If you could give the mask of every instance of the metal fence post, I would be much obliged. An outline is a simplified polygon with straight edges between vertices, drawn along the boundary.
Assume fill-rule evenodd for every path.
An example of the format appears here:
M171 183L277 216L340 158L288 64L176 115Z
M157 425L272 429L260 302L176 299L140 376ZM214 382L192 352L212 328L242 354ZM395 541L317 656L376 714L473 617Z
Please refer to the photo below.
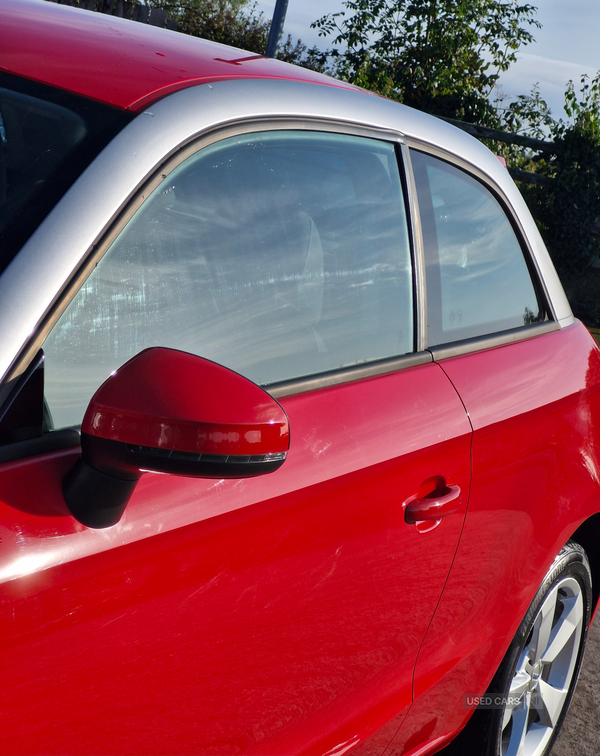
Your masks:
M276 56L277 51L281 38L288 4L288 0L276 0L276 3L271 24L266 50L266 56L272 58Z

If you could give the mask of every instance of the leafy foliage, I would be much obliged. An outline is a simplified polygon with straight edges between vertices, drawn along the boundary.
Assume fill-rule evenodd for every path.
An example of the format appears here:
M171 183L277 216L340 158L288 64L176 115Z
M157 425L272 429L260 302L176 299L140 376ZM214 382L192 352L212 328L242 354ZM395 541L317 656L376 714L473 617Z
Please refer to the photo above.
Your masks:
M548 133L554 138L555 154L533 154L529 151L516 150L509 160L509 164L531 170L550 178L551 182L541 185L521 185L521 189L537 222L570 298L575 314L591 325L600 325L600 272L597 268L600 256L600 71L591 81L588 76L582 76L578 93L570 80L565 95L565 110L569 121L553 119L536 86L530 96L523 96L510 105L503 117L508 127L538 137Z
M247 0L191 0L181 3L170 0L153 0L152 5L166 10L170 19L177 22L178 31L195 36L219 42L263 55L269 31L269 23L263 19L261 14L255 15L253 7L247 10Z
M329 61L330 51L322 51L315 46L310 48L299 39L295 41L289 34L285 42L281 44L277 53L277 58L286 62L323 73L331 73Z
M600 258L600 72L590 81L587 76L582 76L579 98L571 81L565 96L565 110L572 121L568 125L560 121L553 131L559 150L549 167L554 179L545 201L538 203L541 207L540 220L545 227L548 245L563 279L576 314L590 325L600 325L600 272L596 267Z
M593 232L593 224L597 222L600 211L600 73L590 82L586 75L581 78L580 99L576 95L573 83L569 82L565 98L565 110L572 120L571 125L560 122L554 127L554 136L559 150L549 166L549 171L554 179L543 220L547 227L553 244L555 257L564 269L588 267L597 260L600 253L600 239Z
M152 0L152 6L167 10L169 19L177 22L178 31L262 55L265 53L270 27L270 20L265 20L262 13L257 13L255 5L249 4L247 0L187 0L183 3L172 0ZM315 47L309 48L300 40L293 41L289 35L287 39L279 48L278 58L291 63L324 72L327 68L328 53L320 51Z
M515 0L344 0L344 11L324 16L313 24L322 36L333 36L336 73L346 79L426 111L492 125L497 123L495 111L488 98L500 75L515 59L519 47L533 40L532 34L523 26L540 26L535 19L536 8L528 3L520 4Z
M547 139L548 135L557 126L546 101L542 98L539 87L536 83L529 95L519 95L516 100L506 108L502 109L498 107L501 113L500 117L503 126L508 131L525 135L542 140Z

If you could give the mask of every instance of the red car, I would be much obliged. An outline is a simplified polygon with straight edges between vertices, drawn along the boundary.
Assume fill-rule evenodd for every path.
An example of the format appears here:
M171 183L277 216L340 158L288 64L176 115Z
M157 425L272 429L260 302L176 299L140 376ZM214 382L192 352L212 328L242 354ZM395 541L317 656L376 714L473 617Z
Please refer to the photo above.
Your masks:
M600 352L571 310L532 218L505 168L483 145L435 118L309 71L143 24L35 0L0 0L0 621L2 754L432 754L451 743L460 753L540 756L549 750L569 704L600 589Z

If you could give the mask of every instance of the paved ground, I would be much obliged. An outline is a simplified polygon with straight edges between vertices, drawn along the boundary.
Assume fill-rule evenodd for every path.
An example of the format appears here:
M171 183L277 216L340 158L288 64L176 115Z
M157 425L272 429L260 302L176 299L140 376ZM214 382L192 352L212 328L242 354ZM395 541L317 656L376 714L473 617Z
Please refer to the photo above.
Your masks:
M552 750L551 756L600 756L600 616L597 616L589 635L582 668L576 690L570 708L559 737Z

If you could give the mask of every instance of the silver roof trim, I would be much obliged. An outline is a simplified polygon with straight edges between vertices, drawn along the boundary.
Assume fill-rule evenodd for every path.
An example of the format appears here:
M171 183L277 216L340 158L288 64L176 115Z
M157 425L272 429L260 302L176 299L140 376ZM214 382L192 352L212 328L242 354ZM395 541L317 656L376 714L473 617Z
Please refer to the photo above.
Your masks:
M72 277L121 210L162 162L182 145L215 128L238 121L283 118L305 119L362 125L400 136L412 137L450 152L483 171L496 182L518 213L529 238L538 267L544 278L554 311L561 326L573 317L561 285L530 213L506 170L487 148L460 130L440 120L371 94L305 82L243 79L203 84L173 93L139 115L118 134L91 164L43 222L0 278L0 377L5 378L25 345L47 315Z

